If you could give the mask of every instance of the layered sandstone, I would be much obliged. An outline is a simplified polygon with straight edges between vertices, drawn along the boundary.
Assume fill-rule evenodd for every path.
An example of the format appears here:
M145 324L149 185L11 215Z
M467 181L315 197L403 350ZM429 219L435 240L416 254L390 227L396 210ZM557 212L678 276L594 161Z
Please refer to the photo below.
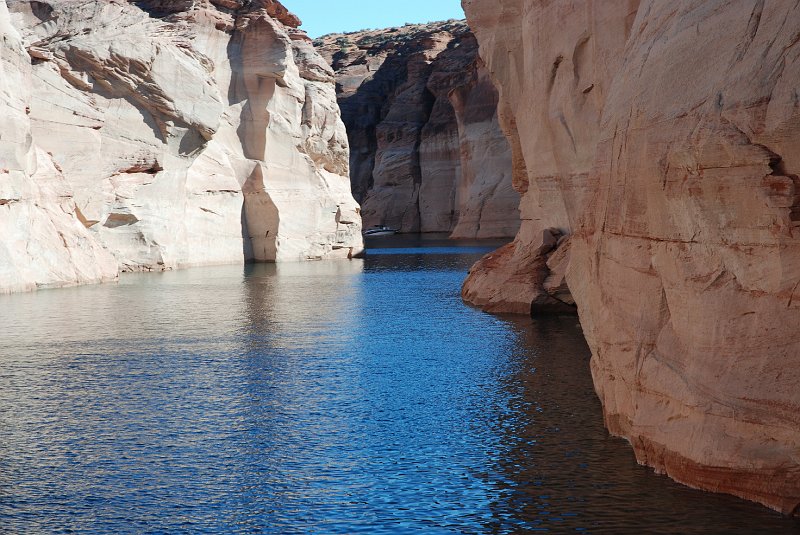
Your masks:
M165 269L215 263L295 260L349 256L362 250L359 210L349 191L347 138L335 100L333 73L297 26L300 22L276 1L173 0L132 2L79 0L7 1L0 3L4 42L2 46L0 170L6 177L0 184L0 290L8 291L115 279L118 271Z
M354 195L362 203L365 226L383 224L399 228L405 232L449 232L454 237L512 237L519 226L518 195L511 186L511 160L510 149L499 127L497 113L497 93L478 55L477 41L462 21L438 23L324 36L315 42L317 49L331 62L336 74L338 96L351 147L351 178Z
M501 122L514 150L514 180L522 192L523 227L512 245L479 262L464 285L465 298L494 310L539 311L547 301L576 302L592 353L592 372L610 432L629 438L639 460L691 486L738 495L788 513L796 512L800 499L800 183L800 107L800 8L786 2L622 0L533 4L520 0L464 0L463 4L500 93Z

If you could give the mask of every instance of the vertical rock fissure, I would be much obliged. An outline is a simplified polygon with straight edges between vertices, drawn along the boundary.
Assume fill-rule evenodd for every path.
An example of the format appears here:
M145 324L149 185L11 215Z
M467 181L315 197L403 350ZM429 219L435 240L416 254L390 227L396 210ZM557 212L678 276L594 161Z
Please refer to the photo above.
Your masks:
M408 229L412 232L419 232L422 228L422 218L420 198L423 176L420 154L420 148L422 144L425 125L429 123L436 98L426 86L422 94L422 105L423 109L421 114L424 119L417 130L416 137L412 153L412 172L415 194L415 200L414 207L416 211L414 218L415 223ZM405 223L405 216L403 223Z
M234 22L234 31L226 50L234 72L229 91L229 102L234 103L243 102L237 133L241 143L244 156L252 161L254 168L242 186L243 200L243 220L244 252L246 260L261 262L275 261L277 254L277 239L280 226L280 217L277 207L267 192L265 170L259 162L267 156L267 132L270 122L269 101L273 98L276 88L276 79L257 69L258 62L252 56L260 53L265 48L262 40L266 38L273 45L277 40L270 25L246 15L236 15ZM239 28L249 28L251 32L245 32ZM259 25L258 31L252 31L255 25ZM255 42L249 43L251 33Z
M431 118L431 114L436 98L427 87L423 90L422 103L422 115L424 119L418 131L412 154L412 163L414 183L419 186L422 182L422 173L419 150L422 143L424 125L428 123Z
M793 187L793 197L791 206L789 208L789 217L791 222L796 224L800 223L800 177L786 170L784 159L778 154L772 151L764 145L756 145L767 151L770 157L769 166L771 169L771 175L779 177L787 177L792 181Z

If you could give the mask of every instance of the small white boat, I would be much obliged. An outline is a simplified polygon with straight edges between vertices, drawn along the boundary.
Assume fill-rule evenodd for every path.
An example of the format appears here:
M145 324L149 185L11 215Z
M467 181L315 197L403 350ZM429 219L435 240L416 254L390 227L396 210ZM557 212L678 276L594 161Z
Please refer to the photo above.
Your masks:
M364 232L364 236L378 236L393 235L397 233L399 229L394 229L389 227L383 226L376 226Z

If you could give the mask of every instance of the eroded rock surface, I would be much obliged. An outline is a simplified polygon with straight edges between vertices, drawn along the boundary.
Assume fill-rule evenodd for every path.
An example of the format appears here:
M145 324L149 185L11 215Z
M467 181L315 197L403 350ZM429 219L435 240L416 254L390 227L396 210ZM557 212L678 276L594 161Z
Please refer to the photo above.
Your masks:
M123 2L49 0L33 2L10 0L0 3L0 22L3 26L2 75L0 170L7 178L0 181L0 290L9 291L114 279L118 271L165 269L204 264L345 257L362 251L359 210L349 191L347 138L336 103L333 73L302 32L295 28L300 22L277 1L191 0Z
M351 177L354 194L362 203L365 226L383 224L399 228L405 232L450 232L453 237L511 237L519 227L518 205L520 196L512 189L510 149L499 127L497 115L497 93L477 53L477 41L462 21L447 22L325 36L314 42L317 48L330 62L336 73L338 97L351 146Z
M481 45L481 54L497 84L500 95L500 120L513 151L513 179L515 187L522 193L520 208L522 224L513 244L474 266L464 287L464 295L467 300L494 312L526 313L538 310L565 309L572 301L543 283L553 275L547 261L558 249L551 244L554 238L565 248L570 241L560 238L572 232L590 194L588 177L594 163L602 113L612 77L619 68L629 29L635 15L637 2L557 2L553 7L540 4L529 8L525 2L508 0L493 7L481 2L467 2L464 7Z
M800 107L800 8L789 2L613 0L530 3L523 0L463 0L463 4L500 93L501 122L514 150L514 180L522 192L523 225L514 243L477 264L464 286L464 298L496 311L522 312L549 296L563 302L574 298L592 351L592 372L610 432L629 438L639 460L691 486L738 495L788 513L796 512L800 499L800 183Z

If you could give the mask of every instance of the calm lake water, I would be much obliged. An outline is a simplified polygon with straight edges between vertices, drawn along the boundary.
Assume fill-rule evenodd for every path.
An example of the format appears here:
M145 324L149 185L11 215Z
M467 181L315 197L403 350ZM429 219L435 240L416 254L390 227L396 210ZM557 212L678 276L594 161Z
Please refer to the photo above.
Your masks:
M197 269L171 273L123 276L121 283L0 297L0 533L520 533L541 531L599 533L798 533L799 523L735 498L692 491L637 465L627 443L607 436L589 375L589 353L575 318L540 319L495 317L463 305L458 293L467 268L493 246L391 237L375 242L366 259L354 261Z

